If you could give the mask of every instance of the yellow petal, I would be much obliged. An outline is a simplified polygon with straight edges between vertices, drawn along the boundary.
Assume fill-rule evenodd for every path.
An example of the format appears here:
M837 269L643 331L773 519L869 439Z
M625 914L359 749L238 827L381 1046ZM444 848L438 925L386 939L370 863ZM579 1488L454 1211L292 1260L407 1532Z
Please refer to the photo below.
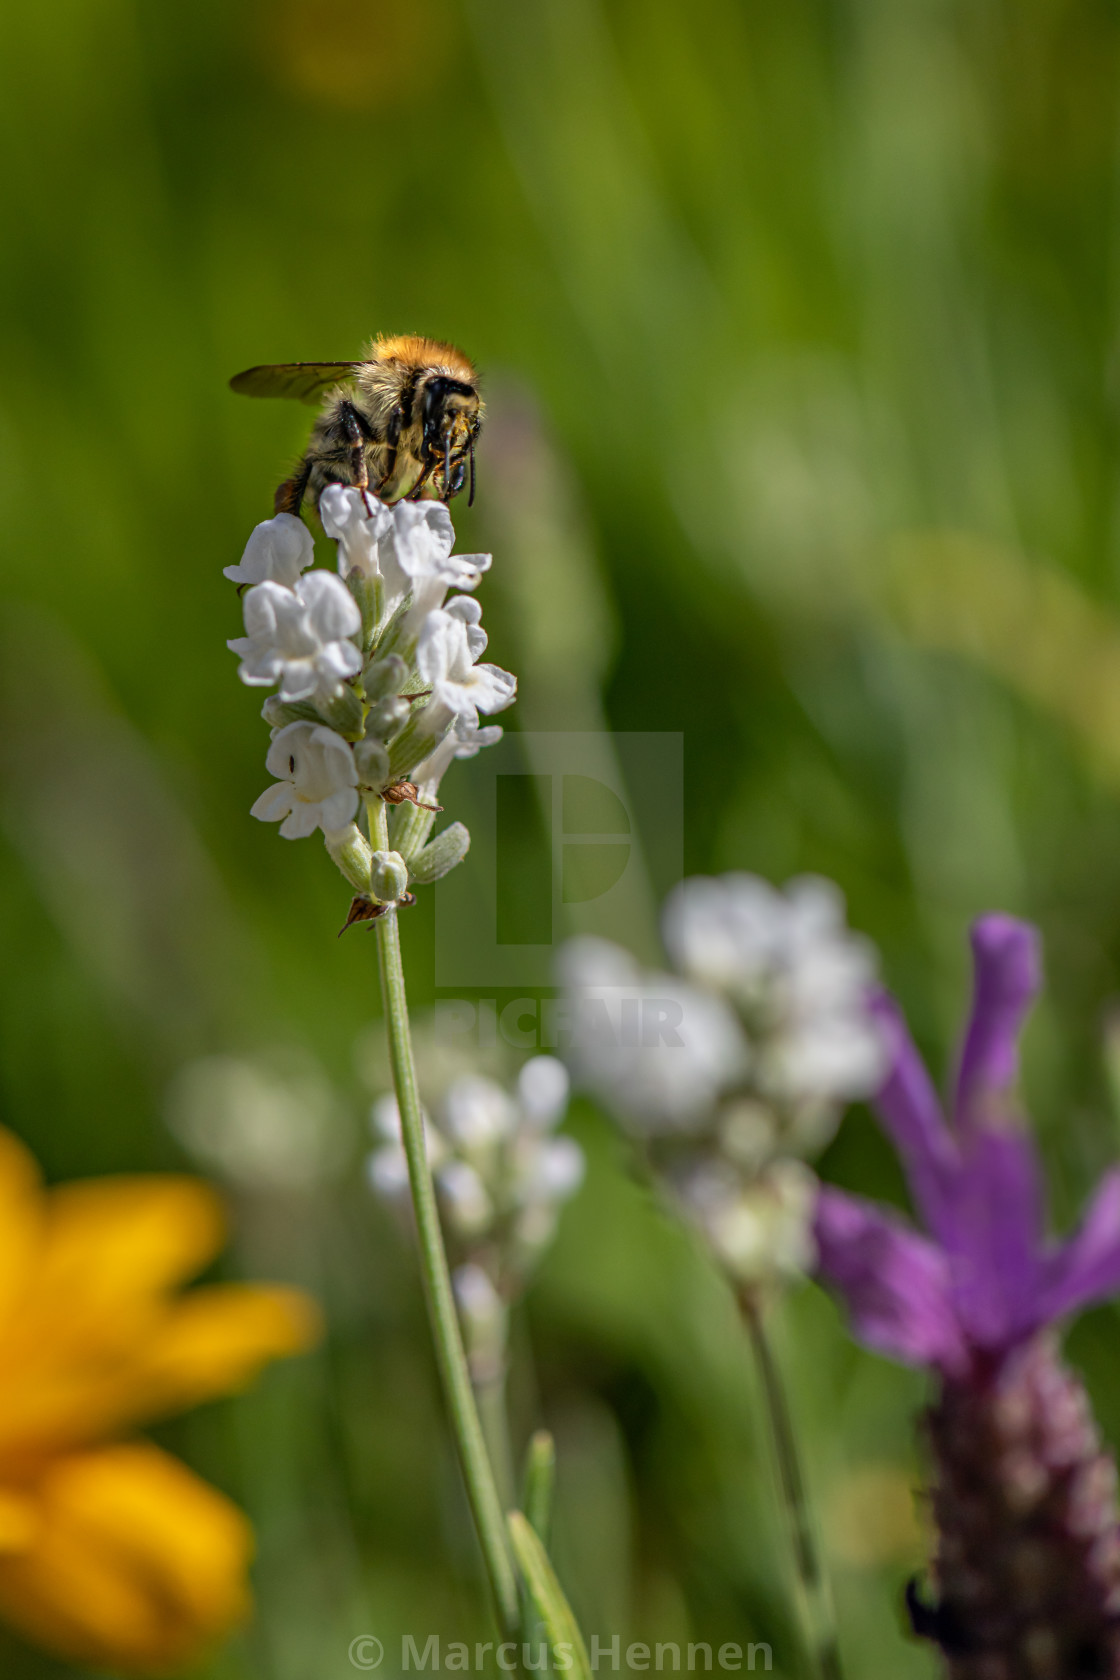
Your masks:
M31 1545L39 1529L39 1516L38 1507L34 1496L22 1489L0 1488L0 1553L24 1551Z
M47 1460L160 1417L246 1387L269 1360L303 1351L317 1341L322 1327L315 1303L298 1289L232 1284L194 1290L153 1318L145 1336L115 1350L108 1343L81 1348L63 1334L41 1346L37 1355L7 1372L0 1367L0 1474L19 1479L37 1475Z
M30 1153L11 1132L0 1127L0 1331L25 1287L42 1239L44 1204L39 1168Z
M243 1389L268 1360L306 1350L321 1334L321 1320L314 1302L299 1290L273 1286L231 1284L198 1289L180 1299L151 1340L135 1376L135 1416L149 1418L168 1409L181 1409L205 1399Z
M57 1290L84 1303L123 1302L135 1297L157 1295L198 1273L221 1248L226 1232L221 1200L208 1184L185 1176L148 1175L76 1181L50 1190L47 1200L47 1237L40 1291Z
M229 1501L172 1458L147 1443L134 1443L58 1460L36 1490L39 1524L29 1548L16 1555L0 1555L0 1615L30 1640L71 1661L130 1675L161 1675L189 1661L246 1615L249 1607L247 1568L253 1546L247 1521Z
M85 1181L52 1190L45 1199L46 1217L35 1263L0 1330L0 1471L11 1475L48 1453L86 1445L144 1410L129 1400L134 1370L173 1304L168 1292L180 1279L197 1271L220 1246L224 1232L220 1201L207 1185L189 1178L156 1176Z
M0 1310L0 1485L36 1479L51 1456L78 1451L158 1415L245 1385L266 1360L308 1346L317 1331L315 1310L305 1297L291 1290L229 1286L176 1298L172 1289L211 1258L224 1237L221 1204L212 1189L193 1178L160 1176L94 1180L63 1186L44 1197L35 1190L34 1164L11 1136L0 1131L0 1216L9 1210L14 1231L21 1207L36 1238L24 1241L16 1298L5 1320ZM0 1307L4 1288L5 1228L0 1217Z
M192 1179L154 1176L81 1182L54 1189L46 1199L46 1223L37 1265L0 1336L0 1371L13 1369L33 1376L46 1359L49 1366L99 1367L148 1335L171 1287L201 1269L221 1245L225 1231L220 1202L210 1187Z

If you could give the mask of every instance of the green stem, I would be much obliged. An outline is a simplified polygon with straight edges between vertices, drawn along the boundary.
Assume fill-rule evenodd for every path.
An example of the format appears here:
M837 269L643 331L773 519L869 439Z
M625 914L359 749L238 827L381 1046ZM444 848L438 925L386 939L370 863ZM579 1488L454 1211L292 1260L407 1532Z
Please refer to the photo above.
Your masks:
M516 1504L515 1477L507 1411L506 1374L503 1370L474 1383L474 1391L482 1428L501 1502L507 1510Z
M835 1618L828 1578L819 1551L793 1421L780 1369L771 1346L759 1300L749 1291L741 1292L740 1305L756 1361L769 1420L782 1498L789 1526L796 1570L802 1593L812 1648L821 1680L843 1680Z
M539 1430L532 1436L526 1456L522 1505L526 1517L538 1535L543 1545L548 1546L555 1475L555 1445L553 1437L547 1430Z
M438 1366L474 1521L502 1630L515 1636L519 1625L518 1591L501 1502L487 1451L472 1387L456 1309L426 1147L413 1053L396 910L391 907L376 920L383 1002L388 1026L390 1053L416 1222L420 1263ZM370 823L375 849L387 849L387 829L384 802L370 801Z

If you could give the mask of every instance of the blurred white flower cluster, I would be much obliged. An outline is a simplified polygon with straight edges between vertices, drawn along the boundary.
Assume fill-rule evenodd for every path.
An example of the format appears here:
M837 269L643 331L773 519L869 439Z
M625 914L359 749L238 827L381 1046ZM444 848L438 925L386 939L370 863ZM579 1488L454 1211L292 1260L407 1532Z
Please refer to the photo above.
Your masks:
M568 1059L577 1082L596 1096L645 1147L654 1169L738 1285L754 1287L805 1272L813 1262L811 1222L816 1180L806 1162L832 1138L845 1103L871 1095L885 1071L884 1049L869 1005L877 968L873 947L846 927L844 900L834 884L811 876L791 881L783 891L745 872L687 879L671 893L663 913L663 938L676 973L645 972L622 948L591 937L572 941L561 952L560 977L567 993Z
M472 591L491 563L488 555L451 555L455 535L447 508L440 502L386 504L349 486L329 485L318 508L325 532L338 543L338 573L312 569L313 541L303 521L286 512L255 527L240 563L224 573L243 590L245 635L229 642L246 685L274 688L262 711L273 732L266 763L275 780L251 808L259 820L279 822L282 836L295 839L322 829L327 847L356 893L355 908L365 915L405 898L410 884L435 881L463 858L470 840L458 822L430 841L440 779L454 758L470 756L502 735L498 726L480 727L479 715L500 712L516 698L516 679L480 659L487 642L477 601L449 590ZM362 805L379 797L392 807L388 848L373 849Z
M458 1263L453 1277L469 1345L475 1354L479 1349L504 1347L504 1318L509 1304L521 1293L533 1267L553 1237L561 1207L581 1185L585 1164L582 1149L571 1137L554 1135L568 1104L569 1078L562 1061L543 1054L524 1063L512 1093L491 1079L469 1074L453 1080L424 1124L427 1148L449 1245ZM410 1208L408 1172L395 1096L379 1097L372 1110L373 1128L381 1142L369 1158L369 1177L374 1190L407 1218Z

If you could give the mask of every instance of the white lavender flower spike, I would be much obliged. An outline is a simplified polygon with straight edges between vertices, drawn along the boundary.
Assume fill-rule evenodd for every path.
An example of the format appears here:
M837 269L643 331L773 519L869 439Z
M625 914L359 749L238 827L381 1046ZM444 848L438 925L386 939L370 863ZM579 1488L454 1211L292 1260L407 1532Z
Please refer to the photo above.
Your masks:
M666 905L663 936L681 976L645 972L622 950L598 940L575 940L561 952L560 977L567 991L567 1053L576 1079L597 1096L634 1138L671 1206L693 1226L734 1290L758 1365L791 1532L798 1536L794 1554L818 1674L836 1680L840 1673L830 1591L816 1548L789 1408L765 1326L766 1302L779 1287L806 1274L816 1258L813 1217L819 1187L803 1157L820 1148L838 1122L843 1100L872 1092L885 1064L870 991L874 973L871 949L846 931L840 894L825 881L795 881L783 894L756 877L742 874L682 882Z
M496 666L478 663L487 643L479 603L450 589L473 590L490 564L490 555L453 555L454 533L448 509L437 502L387 504L350 486L328 485L319 501L323 527L338 545L338 572L310 570L314 546L303 522L287 512L255 527L239 565L226 568L226 576L248 589L242 602L246 634L227 643L240 660L239 676L247 685L275 688L262 712L274 735L266 763L277 780L251 807L259 819L278 822L286 839L323 831L331 857L356 893L344 926L375 918L384 905L412 903L408 885L435 882L465 858L471 838L462 824L453 823L431 841L439 782L454 759L473 755L502 736L499 727L479 728L479 713L505 709L516 695L516 679Z
M518 1590L501 1494L487 1450L470 1380L497 1392L503 1380L508 1303L555 1227L557 1209L582 1175L582 1158L575 1143L547 1136L502 1089L469 1086L450 1093L443 1117L447 1137L425 1121L417 1096L397 915L416 899L408 886L438 880L466 856L471 838L460 822L429 839L440 808L433 789L455 756L470 756L502 733L478 729L478 712L500 711L514 700L517 681L498 667L478 664L487 642L478 604L448 591L474 589L491 563L488 555L453 555L454 533L447 507L436 501L382 503L368 491L328 484L318 505L325 532L338 543L337 571L311 570L312 539L295 516L280 516L254 531L240 564L226 575L248 589L243 605L246 634L231 641L245 684L274 688L262 714L274 733L266 762L276 781L251 807L258 819L279 822L282 836L295 839L322 829L326 849L354 893L340 931L372 923L394 1053L394 1077L400 1102L374 1116L384 1140L369 1159L369 1181L415 1228L446 1400L502 1628L519 1623ZM459 1279L461 1327L449 1310L452 1287L436 1198L449 1231L464 1252Z
M550 1056L536 1056L524 1065L513 1093L491 1079L469 1074L451 1082L427 1123L428 1148L448 1235L468 1263L479 1265L493 1288L507 1301L516 1295L554 1233L560 1209L581 1185L585 1166L582 1148L570 1137L553 1135L567 1107L568 1079L563 1065ZM374 1153L369 1174L375 1190L393 1199L401 1170L389 1143ZM374 1128L384 1137L397 1116L393 1098L383 1098L374 1106Z
M843 900L832 883L804 877L780 891L757 877L741 874L685 880L668 898L663 922L666 945L682 977L645 972L624 952L599 940L575 940L561 952L560 977L567 990L570 1019L569 1063L578 1082L594 1094L644 1146L676 1205L699 1228L716 1258L739 1287L750 1289L803 1272L813 1260L812 1218L815 1181L803 1159L816 1153L834 1132L844 1103L874 1091L886 1066L882 1034L873 1010L874 952L845 926Z

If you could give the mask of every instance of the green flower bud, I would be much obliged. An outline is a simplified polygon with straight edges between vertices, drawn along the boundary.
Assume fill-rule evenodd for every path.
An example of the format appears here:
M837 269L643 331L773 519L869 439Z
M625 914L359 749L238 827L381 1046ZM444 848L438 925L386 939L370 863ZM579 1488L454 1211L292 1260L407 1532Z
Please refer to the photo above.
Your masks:
M357 743L354 749L354 760L358 773L360 785L370 788L379 788L385 784L389 778L389 753L381 740L367 738Z
M410 715L410 703L394 694L386 696L374 705L368 715L366 722L366 734L386 740L397 734Z
M381 903L395 903L403 897L408 887L408 866L396 851L374 851L371 856L369 882L372 896Z
M398 604L378 638L378 653L382 656L398 654L403 655L408 661L412 650L406 645L403 631L404 621L412 602L411 590ZM415 644L414 634L410 639Z
M436 819L437 812L427 809L425 805L403 802L389 810L389 837L391 846L401 854L410 865L413 857L424 845Z
M348 686L343 686L337 694L320 706L323 716L330 726L340 734L353 738L361 733L363 725L362 706L355 691Z
M426 705L416 707L406 726L393 740L390 747L390 769L392 777L396 779L407 776L408 772L425 761L448 732L451 722L437 735L431 731L429 717L432 707Z
M409 864L409 877L412 882L425 885L432 883L449 873L467 854L470 844L469 830L460 822L454 822L412 857Z
M346 829L326 833L324 837L326 848L347 880L357 893L364 896L371 892L371 863L374 856L368 843L353 822Z
M375 702L402 689L409 675L405 661L395 654L373 661L366 669L362 678L362 686L368 701Z
M371 647L382 611L384 587L380 576L366 573L355 567L347 574L345 582L361 613L361 647L367 650Z
M297 721L307 721L317 725L323 724L325 720L318 710L308 701L284 702L276 695L270 695L263 704L261 716L272 729L279 729Z

